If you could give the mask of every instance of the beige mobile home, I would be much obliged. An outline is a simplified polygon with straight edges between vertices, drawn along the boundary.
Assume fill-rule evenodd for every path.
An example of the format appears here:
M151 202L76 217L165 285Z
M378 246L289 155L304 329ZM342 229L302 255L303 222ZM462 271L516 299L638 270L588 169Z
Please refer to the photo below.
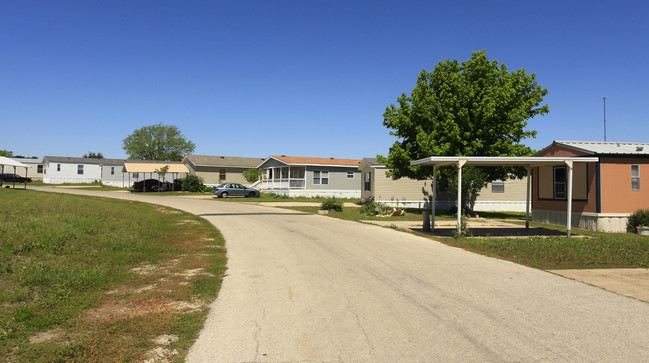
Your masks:
M197 175L203 179L205 185L214 186L226 182L233 182L247 185L249 184L243 176L244 172L249 169L255 169L266 159L262 158L234 157L198 155L186 155L181 163L186 165L190 173Z
M361 186L361 198L365 200L372 200L394 206L416 207L421 208L426 207L432 191L432 180L416 180L405 178L395 180L385 175L389 168L378 162L376 158L363 158L360 167L362 181ZM493 181L481 190L474 207L475 211L525 211L526 185L526 180L508 180L504 181ZM443 189L438 191L436 209L448 209L456 205L456 198L453 192L447 192Z

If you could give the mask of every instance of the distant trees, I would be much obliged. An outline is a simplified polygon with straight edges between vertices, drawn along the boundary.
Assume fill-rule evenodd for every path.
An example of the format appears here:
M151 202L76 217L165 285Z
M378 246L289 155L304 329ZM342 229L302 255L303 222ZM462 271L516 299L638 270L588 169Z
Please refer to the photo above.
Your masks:
M145 126L136 130L130 135L123 140L123 147L129 159L152 160L158 160L181 161L184 155L192 153L196 145L185 137L176 126L160 124Z
M0 156L7 157L13 157L13 152L8 150L0 150Z
M104 157L102 153L100 152L96 153L92 152L88 152L88 153L83 155L83 158L94 158L103 159Z

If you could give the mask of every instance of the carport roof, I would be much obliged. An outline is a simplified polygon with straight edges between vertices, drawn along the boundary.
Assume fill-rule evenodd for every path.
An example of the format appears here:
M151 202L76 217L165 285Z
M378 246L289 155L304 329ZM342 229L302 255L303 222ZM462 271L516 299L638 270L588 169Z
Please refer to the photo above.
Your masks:
M410 162L414 166L418 165L425 166L437 166L458 165L458 163L463 162L463 165L486 166L516 166L533 167L540 166L563 165L569 162L599 162L599 157L509 157L487 156L433 156L417 160Z
M14 160L10 158L0 156L0 165L10 166L19 167L28 168L29 166L25 164L18 161Z
M169 167L167 173L187 173L189 172L187 168L184 164L176 163L171 163L167 164L161 163L139 163L125 162L124 165L123 171L131 173L153 173L165 166L165 165Z

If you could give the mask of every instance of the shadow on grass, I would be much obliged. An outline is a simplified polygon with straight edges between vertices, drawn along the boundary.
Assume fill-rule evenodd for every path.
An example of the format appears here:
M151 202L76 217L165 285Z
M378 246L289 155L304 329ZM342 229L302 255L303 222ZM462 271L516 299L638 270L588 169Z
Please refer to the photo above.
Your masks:
M500 237L504 238L511 237L523 237L546 236L565 236L565 232L563 232L551 229L536 227L530 227L528 230L523 227L502 227L498 228L469 228L468 237ZM454 225L453 227L436 227L434 231L425 233L427 235L445 237L453 237L457 229ZM420 228L412 228L413 231L424 233L422 229Z

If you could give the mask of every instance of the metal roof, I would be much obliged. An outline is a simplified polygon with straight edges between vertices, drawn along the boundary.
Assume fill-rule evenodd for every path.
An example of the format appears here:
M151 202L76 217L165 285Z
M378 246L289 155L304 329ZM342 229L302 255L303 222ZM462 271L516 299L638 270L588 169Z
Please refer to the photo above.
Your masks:
M610 155L614 154L625 155L649 155L649 143L619 142L587 141L554 141L554 144L571 148L584 152L597 155Z
M14 160L10 158L0 156L0 165L10 166L26 168L26 170L29 166L25 164L18 161Z
M132 173L134 172L151 173L155 172L165 165L169 167L166 173L187 173L189 172L187 168L184 164L178 163L131 163L130 161L124 163L123 171Z
M529 167L542 166L559 165L566 164L567 161L578 162L597 162L600 160L596 157L504 157L482 156L433 156L417 160L411 162L411 165L432 166L437 166L456 165L464 160L464 165L489 166L524 166Z

